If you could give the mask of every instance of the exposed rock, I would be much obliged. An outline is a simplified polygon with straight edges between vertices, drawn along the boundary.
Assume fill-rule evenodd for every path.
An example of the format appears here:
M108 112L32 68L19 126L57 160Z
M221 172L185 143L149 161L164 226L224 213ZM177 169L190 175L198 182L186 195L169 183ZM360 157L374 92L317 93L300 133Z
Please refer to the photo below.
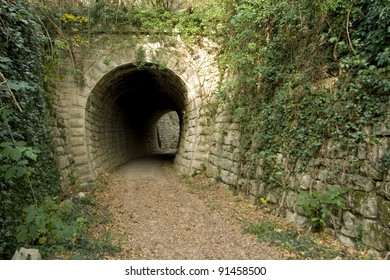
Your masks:
M363 243L379 251L387 251L389 250L390 242L390 236L388 232L386 232L385 228L381 226L377 223L375 221L369 220L364 220L363 223L363 230L362 239Z
M350 247L354 248L355 246L353 239L347 236L341 234L339 237L339 240L344 244Z
M350 212L345 212L343 215L343 226L341 229L341 233L349 237L353 237L355 238L359 236L359 219L354 215Z
M303 227L307 225L308 220L309 219L296 213L292 212L288 210L286 212L286 219L296 224L301 227Z
M85 198L85 194L82 192L81 192L76 196L80 199L81 199Z
M29 249L22 247L17 250L12 258L12 260L41 260L41 256L38 249Z
M390 228L390 201L384 199L380 199L379 202L378 206L379 210L379 217L381 222L385 227Z
M305 174L304 176L303 174L300 184L300 188L305 189L309 189L310 186L312 182L312 179L310 175L309 174Z
M352 205L355 210L360 214L367 218L377 218L378 214L378 208L377 197L374 195L372 195L363 191L354 191L352 195Z

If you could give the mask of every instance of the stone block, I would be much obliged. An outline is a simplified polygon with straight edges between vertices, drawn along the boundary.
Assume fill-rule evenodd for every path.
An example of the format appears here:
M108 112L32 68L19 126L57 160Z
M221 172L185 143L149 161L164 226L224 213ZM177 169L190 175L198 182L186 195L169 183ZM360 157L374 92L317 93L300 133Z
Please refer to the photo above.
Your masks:
M41 260L41 256L38 249L29 249L22 247L17 250L12 258L12 260Z
M304 189L305 190L309 189L313 181L313 180L310 174L304 174L301 178L299 186L300 189Z
M355 238L359 236L360 234L360 222L361 222L355 215L350 212L347 211L343 213L343 224L340 232L346 236Z
M348 151L342 148L341 143L334 141L330 141L328 142L327 151L327 155L329 158L336 159L343 159L347 157L348 153Z
M256 176L257 178L261 178L263 175L263 170L262 166L257 166L256 169Z
M76 137L71 137L70 140L70 144L72 147L79 146L87 144L86 143L84 136L74 136Z
M367 154L367 159L370 161L374 162L378 162L380 160L379 157L379 146L374 144L370 145L368 145Z
M367 148L366 143L359 143L358 145L357 156L359 160L365 160L367 157Z
M74 118L70 120L70 123L71 129L74 128L79 128L84 127L85 121L84 119L78 118Z
M377 250L382 252L387 251L389 250L390 242L390 235L388 231L383 227L376 222L371 220L364 220L363 225L362 240L364 244L369 246Z
M261 196L264 190L264 185L265 184L261 183L256 182L258 181L252 180L250 184L250 194L251 194L257 198Z
M235 185L237 181L238 176L235 174L231 172L225 170L221 170L220 176L222 181L227 184L230 185Z
M370 178L365 177L360 175L352 174L347 174L346 177L347 186L354 190L368 191L372 191L373 190L375 185L373 180Z
M382 164L365 161L362 164L361 162L360 170L360 174L371 179L377 180L378 181L382 181L384 178L384 171L381 165Z
M378 216L378 203L376 195L372 194L362 191L353 191L351 196L352 205L351 205L354 210L358 213L362 215L367 218L377 218Z
M87 150L85 146L79 146L75 147L72 147L72 152L75 156L82 155L87 153Z
M288 209L293 210L295 206L297 199L298 196L296 192L290 191L288 191L286 197L286 204Z
M388 122L386 123L378 124L374 126L373 133L377 136L390 136L390 122Z
M73 95L71 100L72 100L71 106L72 105L76 107L86 108L85 107L87 101L86 97L78 95Z
M85 129L83 127L79 127L77 128L72 128L70 132L71 133L71 137L81 137L85 136Z
M348 236L347 236L340 234L339 236L339 240L344 244L349 247L354 248L355 246L354 240Z
M69 111L71 119L72 118L79 118L84 119L85 115L85 112L83 108L79 107L71 107Z
M286 213L286 219L291 222L292 222L301 227L304 227L308 225L309 224L308 221L309 221L308 218L298 214L289 210L287 210Z
M316 176L317 180L324 182L328 181L327 180L328 174L328 170L324 169L321 169L318 173L317 178Z
M390 200L390 182L377 182L376 185L376 189L377 193L385 197Z
M378 206L379 218L383 226L384 226L390 229L390 201L382 198L380 198L378 204Z

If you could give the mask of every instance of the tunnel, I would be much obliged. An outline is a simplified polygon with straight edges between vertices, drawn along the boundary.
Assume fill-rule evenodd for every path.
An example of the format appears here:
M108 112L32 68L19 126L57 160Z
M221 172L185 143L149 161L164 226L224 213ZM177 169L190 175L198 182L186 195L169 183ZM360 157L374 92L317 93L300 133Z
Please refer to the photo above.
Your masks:
M165 132L157 128L158 123L162 116L174 111L177 116L179 129L182 135L183 116L187 102L187 91L185 83L171 70L162 68L157 65L150 63L140 67L133 64L122 65L110 71L101 78L92 90L85 107L85 131L88 159L90 168L97 175L104 171L115 167L127 162L132 159L157 153L162 149L158 136Z

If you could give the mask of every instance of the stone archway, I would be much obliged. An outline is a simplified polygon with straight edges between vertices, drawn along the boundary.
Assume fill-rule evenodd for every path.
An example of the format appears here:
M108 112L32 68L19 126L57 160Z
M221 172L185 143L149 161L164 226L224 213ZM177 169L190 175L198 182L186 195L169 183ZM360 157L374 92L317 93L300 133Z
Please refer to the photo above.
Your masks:
M184 82L172 71L168 69L159 69L158 65L150 63L140 67L130 64L118 66L103 76L92 90L86 104L85 113L85 122L86 144L89 165L96 175L105 170L120 165L133 158L150 154L158 151L157 122L166 111L177 111L181 123L183 123L183 116L187 109L188 100L187 96L188 90Z
M62 170L62 178L65 183L71 177L81 184L93 181L102 171L111 169L135 157L153 153L158 147L156 125L161 116L169 111L176 111L180 120L180 139L174 165L180 173L189 174L203 164L208 157L207 130L204 119L206 112L205 105L211 97L218 84L219 73L212 52L206 49L189 49L178 39L173 45L171 37L168 44L161 42L147 43L147 37L141 45L139 37L135 45L127 35L110 40L99 41L86 53L81 50L76 53L74 61L80 64L76 78L73 73L65 72L63 81L57 83L57 96L56 103L57 122L62 122L54 127L54 131L57 138L60 166Z

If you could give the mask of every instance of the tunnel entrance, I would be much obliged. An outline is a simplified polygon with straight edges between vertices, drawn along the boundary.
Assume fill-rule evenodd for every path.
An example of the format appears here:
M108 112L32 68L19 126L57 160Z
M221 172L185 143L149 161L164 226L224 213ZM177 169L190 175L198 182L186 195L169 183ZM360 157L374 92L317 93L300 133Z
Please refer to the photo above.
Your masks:
M162 120L166 119L166 116L176 116L177 120L176 124L177 136L175 148L179 146L180 139L178 135L183 135L182 130L183 116L187 102L187 89L183 81L172 70L159 68L158 65L150 63L139 67L133 64L122 65L105 74L94 87L87 101L85 118L86 140L90 170L94 170L97 176L103 171L120 165L134 158L154 154L163 149L170 149L174 146L165 147L168 141L162 139L171 133L163 130L169 126L162 124Z

